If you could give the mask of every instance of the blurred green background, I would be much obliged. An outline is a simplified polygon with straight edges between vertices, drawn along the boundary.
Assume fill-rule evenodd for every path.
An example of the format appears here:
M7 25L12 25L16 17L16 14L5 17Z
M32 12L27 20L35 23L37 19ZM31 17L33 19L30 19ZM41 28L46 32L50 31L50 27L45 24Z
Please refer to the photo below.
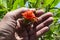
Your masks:
M8 12L22 7L33 8L38 9L42 9L46 12L52 12L53 13L54 21L50 26L51 26L49 32L48 32L39 38L39 40L60 40L60 0L0 0L0 21L2 19L4 15Z

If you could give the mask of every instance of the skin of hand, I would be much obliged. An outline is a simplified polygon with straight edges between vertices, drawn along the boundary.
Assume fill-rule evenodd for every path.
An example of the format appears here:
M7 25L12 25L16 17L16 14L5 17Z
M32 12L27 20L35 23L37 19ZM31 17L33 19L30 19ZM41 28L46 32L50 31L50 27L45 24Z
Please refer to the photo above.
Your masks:
M32 24L32 25L27 26L27 29L29 29L29 30L26 30L25 28L22 28L21 24L22 24L22 21L20 20L21 19L21 13L25 12L25 11L30 10L28 8L21 8L14 11L9 12L4 17L0 23L0 33L1 35L0 35L0 40L16 40L16 38L15 38L15 32L17 32L18 35L19 35L20 38L22 38L22 40L36 40L39 36L43 35L46 32L49 30L49 27L48 26L52 23L53 20L53 18L52 18L52 13L49 12L45 14L43 12L41 13L41 11L39 10L36 11L36 17L38 15L38 13L41 13L41 16L40 17L38 16L38 21ZM20 27L17 30L16 27ZM26 32L29 31L29 33ZM23 25L25 25L23 24ZM33 25L33 27L32 26ZM20 19L19 19L20 18ZM19 19L19 20L18 19ZM29 36L28 36L29 35Z
M25 19L21 19L21 18L17 20L17 33L21 39L22 40L39 40L37 39L49 30L49 26L53 21L53 16L52 18L53 14L50 12L46 13L45 14L43 10L34 10L36 14L37 18L38 16L38 21L33 23L34 24L28 25L23 24L23 20ZM17 39L19 40L18 37ZM26 28L24 28L25 26ZM27 30L25 29L27 28ZM32 10L33 10L33 9L32 8ZM24 27L23 28L23 26L24 26Z

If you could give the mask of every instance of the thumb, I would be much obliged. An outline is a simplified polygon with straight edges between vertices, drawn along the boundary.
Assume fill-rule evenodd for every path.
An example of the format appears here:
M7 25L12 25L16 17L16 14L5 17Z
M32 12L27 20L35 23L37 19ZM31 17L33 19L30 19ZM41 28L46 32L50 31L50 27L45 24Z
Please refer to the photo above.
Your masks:
M21 17L21 13L25 12L26 11L30 9L27 8L20 8L13 11L9 12L5 15L6 18L9 17L15 20L16 20Z

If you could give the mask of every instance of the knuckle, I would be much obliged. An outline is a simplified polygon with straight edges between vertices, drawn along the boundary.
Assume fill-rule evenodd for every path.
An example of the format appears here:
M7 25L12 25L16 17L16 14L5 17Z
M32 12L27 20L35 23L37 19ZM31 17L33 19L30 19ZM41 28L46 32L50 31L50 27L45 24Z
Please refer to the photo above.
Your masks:
M13 13L12 15L13 12L8 12L4 17L4 18L8 18L13 16Z

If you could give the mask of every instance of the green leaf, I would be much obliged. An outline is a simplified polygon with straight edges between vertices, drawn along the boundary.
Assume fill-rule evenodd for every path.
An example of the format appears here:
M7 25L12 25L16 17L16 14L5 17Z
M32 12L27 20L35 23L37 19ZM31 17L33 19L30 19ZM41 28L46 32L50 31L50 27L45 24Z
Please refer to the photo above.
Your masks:
M30 8L40 8L40 4L41 0L29 0L27 1L31 4L28 4L32 7Z
M35 7L36 8L40 8L41 4L40 5L41 0L36 0Z
M7 6L8 8L12 8L13 4L15 0L7 0Z
M18 0L16 0L13 5L13 9L12 10L16 9L18 5Z
M54 0L44 0L44 5L43 6L45 7L52 3Z
M24 0L24 5L27 1L29 0Z
M53 4L52 3L51 8L57 5L60 1L60 0L55 0Z
M37 0L27 0L32 3L36 3Z
M2 0L0 0L0 4L2 4Z
M24 5L24 0L19 0L19 3L20 7L24 7L25 3Z
M7 8L7 0L0 0L0 5L5 6L3 7Z
M28 0L29 8L35 8L35 4L37 0Z
M7 7L7 0L3 0L3 5L6 9Z
M13 9L11 10L17 9L20 5L20 7L24 7L24 0L16 0L13 5Z

